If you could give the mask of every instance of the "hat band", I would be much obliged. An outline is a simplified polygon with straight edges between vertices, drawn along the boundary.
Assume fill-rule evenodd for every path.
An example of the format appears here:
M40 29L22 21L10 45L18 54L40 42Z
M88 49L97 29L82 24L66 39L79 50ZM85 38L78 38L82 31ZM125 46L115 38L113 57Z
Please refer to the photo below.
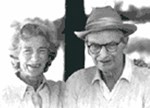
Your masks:
M122 23L123 22L119 19L115 19L111 18L106 17L108 18L101 18L97 20L94 22L87 24L85 28L88 30L94 27L100 27L112 25L121 25Z

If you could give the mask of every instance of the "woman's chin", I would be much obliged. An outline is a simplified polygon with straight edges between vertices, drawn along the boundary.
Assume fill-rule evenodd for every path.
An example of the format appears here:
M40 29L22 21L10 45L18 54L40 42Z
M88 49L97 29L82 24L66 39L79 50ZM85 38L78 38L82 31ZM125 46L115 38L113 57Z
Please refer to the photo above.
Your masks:
M41 75L42 73L42 72L38 70L40 69L28 69L28 72L27 72L29 76L34 77Z

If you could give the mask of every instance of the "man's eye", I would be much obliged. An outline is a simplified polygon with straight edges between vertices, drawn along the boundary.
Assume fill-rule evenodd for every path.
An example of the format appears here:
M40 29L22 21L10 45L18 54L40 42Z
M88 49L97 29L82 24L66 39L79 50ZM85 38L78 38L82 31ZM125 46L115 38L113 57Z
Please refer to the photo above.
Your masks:
M117 46L117 43L113 42L108 44L107 43L107 47L113 47Z
M107 46L106 46L108 50L113 50L111 51L116 50L117 46L117 43L113 42L114 43L107 44Z
M91 44L90 47L91 49L95 50L99 49L100 45L96 44Z
M109 46L116 46L118 44L116 42L112 42L107 45Z
M100 45L96 44L91 45L96 48L99 48L99 46Z

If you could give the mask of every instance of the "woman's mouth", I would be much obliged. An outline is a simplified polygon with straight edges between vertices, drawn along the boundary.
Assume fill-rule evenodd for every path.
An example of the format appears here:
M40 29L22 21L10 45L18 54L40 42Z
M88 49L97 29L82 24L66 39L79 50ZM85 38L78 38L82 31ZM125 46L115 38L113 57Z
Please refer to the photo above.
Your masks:
M27 67L30 68L35 69L40 68L41 64L28 64Z

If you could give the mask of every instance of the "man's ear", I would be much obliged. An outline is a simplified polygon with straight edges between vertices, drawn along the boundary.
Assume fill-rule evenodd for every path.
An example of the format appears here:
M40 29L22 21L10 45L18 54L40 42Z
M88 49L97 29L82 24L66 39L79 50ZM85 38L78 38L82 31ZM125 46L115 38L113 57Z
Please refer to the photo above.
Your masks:
M127 44L129 39L129 37L124 37L124 43Z
M127 49L127 48L129 37L124 37L123 40L123 51L126 55Z

